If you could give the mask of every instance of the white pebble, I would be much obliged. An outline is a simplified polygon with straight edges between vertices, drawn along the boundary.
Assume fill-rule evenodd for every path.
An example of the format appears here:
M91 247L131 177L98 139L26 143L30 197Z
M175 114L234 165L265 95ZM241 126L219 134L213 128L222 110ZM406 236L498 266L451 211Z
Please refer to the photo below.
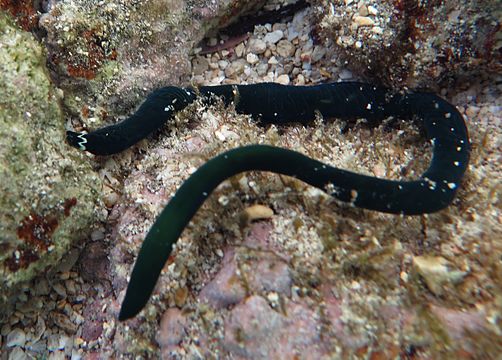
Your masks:
M297 85L305 85L305 77L301 74L300 73L297 77Z
M259 62L259 58L256 54L252 53L248 53L246 57L247 62L253 65Z
M372 15L376 15L378 14L378 10L374 7L375 6L369 5L367 8L369 14Z
M278 61L276 57L274 56L273 56L268 60L268 64L273 65L279 64L278 63Z
M219 59L218 64L219 69L224 70L228 67L229 63L227 60L220 60Z
M235 47L235 52L237 57L240 58L241 58L244 52L245 47L243 43L241 43Z
M283 74L279 76L278 76L276 80L277 83L284 85L288 85L290 83L290 79L288 75L287 74Z

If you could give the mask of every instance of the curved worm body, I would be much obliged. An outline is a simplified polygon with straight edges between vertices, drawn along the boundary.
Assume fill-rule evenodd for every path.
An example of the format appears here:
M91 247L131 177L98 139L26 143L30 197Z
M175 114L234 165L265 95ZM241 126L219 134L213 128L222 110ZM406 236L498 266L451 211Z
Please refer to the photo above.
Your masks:
M394 181L367 176L335 168L294 151L265 145L251 145L230 150L208 161L186 180L159 216L146 237L133 270L119 317L121 321L134 316L144 307L150 296L160 273L172 250L173 245L203 202L222 181L239 173L252 170L269 171L294 177L327 192L334 197L358 207L389 213L412 215L434 212L448 206L454 197L469 161L469 140L464 120L455 107L434 94L424 93L395 93L386 89L359 83L337 83L306 87L285 86L267 83L254 85L228 85L202 88L198 90L172 87L164 88L152 93L134 115L123 122L87 134L68 132L68 140L70 144L100 155L118 152L134 144L160 126L177 112L200 96L207 104L215 100L213 95L222 98L225 104L235 103L236 112L249 114L265 123L308 122L313 120L317 111L325 117L352 118L366 118L371 121L384 119L390 116L410 118L415 115L422 120L428 138L433 145L432 163L420 179L413 181Z

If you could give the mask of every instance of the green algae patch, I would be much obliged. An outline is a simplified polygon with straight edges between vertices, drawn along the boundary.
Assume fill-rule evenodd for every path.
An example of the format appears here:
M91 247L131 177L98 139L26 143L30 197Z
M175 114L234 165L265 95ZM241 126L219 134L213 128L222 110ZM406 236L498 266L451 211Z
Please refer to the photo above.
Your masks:
M20 30L8 16L0 12L0 86L2 93L0 104L0 263L0 307L3 313L7 312L9 299L20 284L56 264L74 241L85 235L96 217L95 212L100 186L99 178L93 172L84 157L68 148L64 140L64 118L59 106L60 95L52 85L45 67L46 57L41 47L31 34Z

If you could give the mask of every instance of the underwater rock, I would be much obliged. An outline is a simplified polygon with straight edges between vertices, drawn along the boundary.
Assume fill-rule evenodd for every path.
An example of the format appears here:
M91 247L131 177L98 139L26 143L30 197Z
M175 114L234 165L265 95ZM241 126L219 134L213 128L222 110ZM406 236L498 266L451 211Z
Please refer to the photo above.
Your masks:
M64 1L53 3L48 12L40 16L40 27L45 31L49 66L59 87L65 91L64 108L71 114L75 127L94 128L130 111L142 102L147 93L162 86L187 84L192 71L189 55L210 30L225 26L234 20L244 11L259 7L264 2L251 2L239 0L211 1L199 1L196 6L185 0L154 0L138 2L99 2L87 0L75 2Z
M492 0L480 2L472 0L449 1L389 1L375 0L368 6L368 2L336 0L331 2L321 1L313 1L313 5L319 5L318 15L320 19L318 29L320 39L332 39L341 51L343 66L347 66L354 72L390 85L414 87L433 87L446 80L457 79L470 75L482 73L500 73L502 56L501 8L498 1Z
M0 317L9 311L7 304L19 285L58 263L61 258L69 249L70 245L83 237L97 217L94 212L100 181L81 154L67 151L64 139L64 119L59 107L60 93L51 85L45 66L46 59L41 47L32 35L17 27L10 17L0 13L0 87L2 91L2 102L0 108L0 220L1 227L0 244Z

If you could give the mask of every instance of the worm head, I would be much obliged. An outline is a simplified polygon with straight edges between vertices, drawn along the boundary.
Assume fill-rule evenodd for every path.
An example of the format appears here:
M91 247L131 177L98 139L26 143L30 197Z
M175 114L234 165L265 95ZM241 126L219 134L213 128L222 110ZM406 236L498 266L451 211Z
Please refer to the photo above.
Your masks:
M87 150L86 145L88 141L86 137L87 134L84 132L77 132L69 131L70 130L66 131L66 138L68 143L72 146L83 151Z

